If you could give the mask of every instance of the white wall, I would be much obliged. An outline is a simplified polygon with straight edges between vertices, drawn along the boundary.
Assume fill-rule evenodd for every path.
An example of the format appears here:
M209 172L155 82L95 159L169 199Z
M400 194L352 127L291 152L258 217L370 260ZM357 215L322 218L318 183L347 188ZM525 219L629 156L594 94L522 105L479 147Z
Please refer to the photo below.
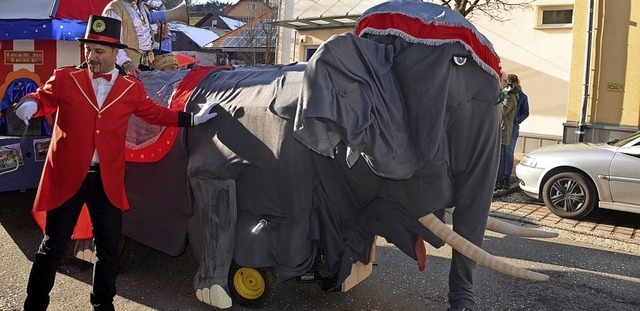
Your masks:
M18 51L33 51L34 49L34 41L32 40L14 40L13 50ZM34 72L35 70L35 65L33 64L14 64L13 66L13 70L16 71L20 69L25 69L29 71ZM1 82L4 83L4 80Z
M521 126L521 132L562 137L563 124L566 120L572 44L572 28L550 29L537 28L538 6L573 6L574 0L539 0L531 2L531 8L522 10L514 10L507 14L507 22L491 21L488 17L478 14L470 20L492 43L496 51L501 58L503 69L507 72L516 74L520 77L525 93L529 96L530 116ZM280 19L289 19L297 17L308 17L316 1L308 1L280 0L281 12ZM292 61L295 49L292 31L285 31L277 61L284 63ZM354 0L345 0L341 2L355 6L364 11L359 7L375 5L383 0L368 0L359 2ZM321 0L324 5L338 0Z
M556 1L547 0L545 1L533 1L531 9L511 11L508 22L491 21L487 18L479 16L472 21L479 31L485 35L493 44L494 48L501 58L502 66L505 72L517 74L521 81L524 92L529 96L530 116L521 126L520 132L548 135L562 136L563 130L563 124L566 119L571 60L572 40L572 28L549 29L537 28L537 10L539 5L572 5L573 1L560 0Z
M81 55L83 51L78 41L64 41L60 40L56 41L57 51L58 51L56 55L57 59L57 67L77 65L81 65Z

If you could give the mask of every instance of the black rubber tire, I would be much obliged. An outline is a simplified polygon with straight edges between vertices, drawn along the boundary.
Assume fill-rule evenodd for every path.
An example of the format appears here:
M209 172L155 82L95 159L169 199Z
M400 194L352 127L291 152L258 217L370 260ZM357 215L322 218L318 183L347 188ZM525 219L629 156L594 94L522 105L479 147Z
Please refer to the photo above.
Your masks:
M575 219L581 219L585 217L596 207L598 200L597 192L593 183L582 174L575 172L560 172L550 177L545 183L543 187L543 201L551 212L561 217Z
M275 273L273 268L253 268L243 267L233 262L229 270L228 281L228 286L232 299L239 304L245 307L252 308L262 308L268 305L275 295L277 286Z

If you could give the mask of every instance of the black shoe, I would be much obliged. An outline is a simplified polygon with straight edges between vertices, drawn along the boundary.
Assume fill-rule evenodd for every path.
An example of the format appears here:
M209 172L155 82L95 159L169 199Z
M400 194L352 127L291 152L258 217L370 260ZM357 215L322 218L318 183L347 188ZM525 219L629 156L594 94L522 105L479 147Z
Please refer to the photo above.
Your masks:
M497 178L495 189L498 190L508 190L509 188L509 176L505 176L503 175Z
M446 310L449 311L473 311L473 310L469 308L459 307L450 307Z
M506 190L510 189L510 185L508 179L504 181L502 187L502 189Z

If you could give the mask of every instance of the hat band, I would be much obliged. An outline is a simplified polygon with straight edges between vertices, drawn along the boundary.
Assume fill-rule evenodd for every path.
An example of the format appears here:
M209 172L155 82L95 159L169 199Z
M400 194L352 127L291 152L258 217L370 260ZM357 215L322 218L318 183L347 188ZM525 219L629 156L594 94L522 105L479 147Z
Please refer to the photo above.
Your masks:
M85 39L102 41L115 44L121 44L119 40L108 36L104 36L93 33L89 33Z

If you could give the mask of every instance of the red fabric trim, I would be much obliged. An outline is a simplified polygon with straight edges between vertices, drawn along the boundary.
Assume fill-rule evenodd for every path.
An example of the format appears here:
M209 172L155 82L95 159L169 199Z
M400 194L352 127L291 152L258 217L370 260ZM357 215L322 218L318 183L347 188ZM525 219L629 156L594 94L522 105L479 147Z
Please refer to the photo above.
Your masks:
M121 44L120 40L118 39L106 36L99 35L94 33L89 33L86 37L86 38L84 39L101 41L110 43Z
M390 29L394 29L416 38L421 39L444 40L459 40L470 46L476 56L495 71L496 75L500 76L500 68L498 56L493 53L489 47L483 44L471 30L465 27L459 27L443 25L437 25L433 23L425 24L420 19L400 14L377 13L366 17L359 22L354 33L359 36L365 28L371 28L384 31Z
M83 206L72 235L72 239L75 240L88 239L93 238L92 231L92 225L87 207L85 203ZM46 211L37 211L33 210L32 214L36 222L42 230L43 232L46 224Z
M172 147L178 134L179 127L167 127L160 135L156 141L148 146L137 150L126 148L126 153L125 160L132 162L156 162L162 159ZM200 66L191 70L183 79L178 86L169 107L172 109L183 111L189 97L203 77L211 71L224 66Z
M0 59L0 86L5 83L6 76L10 73L14 71L13 64L5 64L4 59L5 58L4 53L5 50L13 50L14 40L0 40L1 49L0 56L3 59ZM4 91L0 96L5 97ZM45 79L40 81L46 81ZM49 75L52 73L50 71Z

